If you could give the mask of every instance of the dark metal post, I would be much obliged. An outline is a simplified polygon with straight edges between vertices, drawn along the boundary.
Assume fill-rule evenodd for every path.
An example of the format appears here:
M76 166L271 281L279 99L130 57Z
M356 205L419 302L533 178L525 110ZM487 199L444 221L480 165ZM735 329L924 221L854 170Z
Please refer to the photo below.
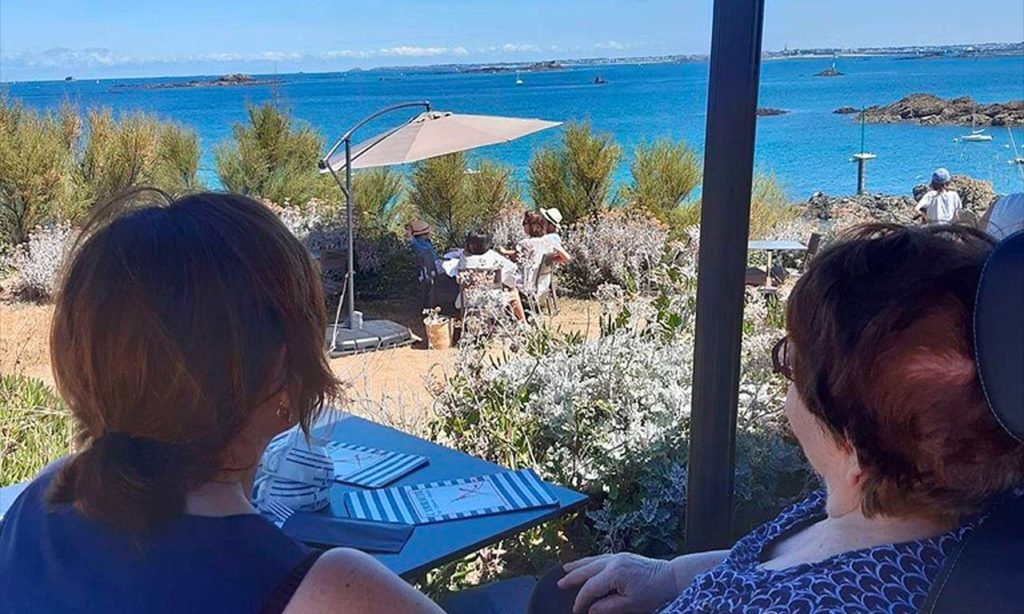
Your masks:
M857 161L858 165L857 176L857 194L860 195L864 193L865 189L865 158L858 158Z
M730 546L736 415L738 398L739 364L755 136L764 0L715 0L710 60L698 279L697 307L686 519L687 550L700 551Z
M354 197L352 185L351 150L351 139L349 138L344 141L346 165L345 170L345 193L347 201L347 242L348 246L346 287L347 301L348 327L352 329L361 328L355 320L354 253Z

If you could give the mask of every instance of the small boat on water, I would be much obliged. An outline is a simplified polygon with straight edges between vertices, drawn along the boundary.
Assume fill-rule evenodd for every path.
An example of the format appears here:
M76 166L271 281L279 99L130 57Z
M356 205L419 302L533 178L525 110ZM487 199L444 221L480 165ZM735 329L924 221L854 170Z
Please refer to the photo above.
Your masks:
M992 141L993 136L984 133L984 129L973 129L970 134L962 136L961 140L965 142L985 142Z
M520 72L519 74L518 70L516 74L515 85L523 85L524 83L523 79L520 76Z
M599 76L596 76L593 82L596 85L602 85L607 83L607 82L603 77Z

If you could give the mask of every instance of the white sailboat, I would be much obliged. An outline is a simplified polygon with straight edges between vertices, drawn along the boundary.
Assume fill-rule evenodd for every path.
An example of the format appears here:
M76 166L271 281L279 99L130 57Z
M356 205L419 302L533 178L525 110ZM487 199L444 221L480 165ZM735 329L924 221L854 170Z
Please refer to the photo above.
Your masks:
M962 136L961 140L965 142L983 142L992 141L992 136L984 133L984 128L976 128L976 122L972 120L972 129L970 134Z
M961 140L965 142L983 142L992 141L993 137L990 135L984 133L984 129L973 129L970 134L962 136Z
M516 74L515 85L523 85L524 83L523 79L520 76L520 74L517 70Z

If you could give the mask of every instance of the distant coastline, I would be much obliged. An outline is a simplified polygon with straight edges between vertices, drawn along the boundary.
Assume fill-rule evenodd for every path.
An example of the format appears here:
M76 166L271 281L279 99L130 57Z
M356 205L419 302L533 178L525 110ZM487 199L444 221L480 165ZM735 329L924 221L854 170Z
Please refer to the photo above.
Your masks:
M762 61L775 61L791 59L825 59L892 56L908 59L962 59L1024 56L1024 42L1014 43L985 43L952 45L830 48L786 49L779 51L766 51L762 53ZM480 73L484 72L530 72L536 67L543 66L542 70L553 70L595 66L642 64L703 63L709 60L708 54L676 54L671 55L601 58L556 59L538 62L449 63L445 64L378 67L367 70L407 72L412 71Z
M465 73L491 73L555 71L591 67L627 65L705 63L710 58L705 54L673 54L669 55L621 57L601 57L537 60L514 62L490 62L389 66L340 70L310 71L319 74L372 72ZM786 49L762 52L762 61L778 61L794 59L828 59L878 57L893 57L910 60L996 58L1001 57L1024 57L1024 41L1013 43L984 43L951 45ZM187 79L200 80L199 84L183 83L169 88L226 85L266 85L269 79L260 79L255 83L216 83L217 77L204 79L191 75L154 75L147 77L108 77L99 80L129 81L160 78ZM63 79L23 80L21 83L59 81ZM71 75L69 81L76 77Z

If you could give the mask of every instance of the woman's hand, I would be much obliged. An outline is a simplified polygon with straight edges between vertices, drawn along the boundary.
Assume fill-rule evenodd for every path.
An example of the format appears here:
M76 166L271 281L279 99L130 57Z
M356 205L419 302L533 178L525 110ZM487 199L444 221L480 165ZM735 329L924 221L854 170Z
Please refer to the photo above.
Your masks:
M580 588L572 610L576 614L635 613L648 613L667 603L677 596L676 579L670 561L652 559L629 553L621 553L586 558L563 565L567 575L557 582L560 589Z

